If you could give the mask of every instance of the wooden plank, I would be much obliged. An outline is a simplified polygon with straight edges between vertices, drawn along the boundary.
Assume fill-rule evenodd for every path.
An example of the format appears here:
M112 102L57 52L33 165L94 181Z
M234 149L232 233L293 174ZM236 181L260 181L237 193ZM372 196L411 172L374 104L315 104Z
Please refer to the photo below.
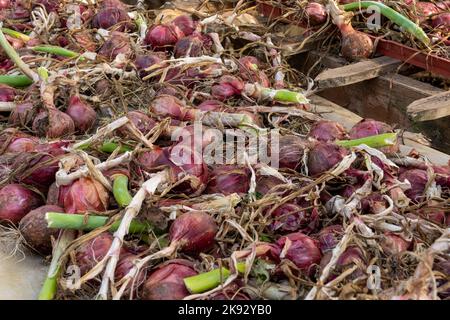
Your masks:
M433 120L445 117L450 115L450 91L446 91L435 95L417 100L410 104L407 108L408 115L412 116L414 121L424 121Z
M336 121L340 123L348 130L363 118L345 108L322 97L315 95L310 96L311 104L311 111L321 113L322 117L326 119ZM400 152L406 156L413 148L425 156L433 163L440 165L447 165L450 160L450 155L446 154L417 142L416 139L415 134L407 132L404 136L403 143L405 144L400 146Z
M400 67L401 62L398 60L383 56L381 57L355 63L332 69L326 70L319 74L315 79L316 84L319 89L339 87L356 83L375 78L383 74L389 73Z

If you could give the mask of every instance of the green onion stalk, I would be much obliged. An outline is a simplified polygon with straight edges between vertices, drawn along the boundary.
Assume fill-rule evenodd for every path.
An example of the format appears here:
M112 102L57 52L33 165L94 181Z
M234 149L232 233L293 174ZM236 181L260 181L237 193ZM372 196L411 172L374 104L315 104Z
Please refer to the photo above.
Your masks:
M54 229L75 230L90 231L106 225L110 217L102 216L92 215L86 216L82 215L70 214L54 212L47 212L45 218L47 222L47 227ZM129 233L134 234L138 234L147 232L153 228L151 224L145 222L141 222L137 220L132 220L131 225L130 223ZM114 222L109 229L109 231L113 232L117 230L122 220L117 220L119 221Z
M25 42L28 42L31 38L27 35L20 32L18 32L18 31L3 27L2 29L1 27L1 31L5 34L10 36L21 40Z
M120 147L119 152L119 153L123 153L128 151L132 151L133 150L132 147L125 145L120 144L120 146L118 143L111 141L105 141L100 148L101 151L107 153L111 153L115 151L116 149Z
M51 263L48 271L47 276L44 282L38 297L39 300L53 300L57 293L57 283L63 261L61 259L65 251L68 247L71 242L75 239L75 230L63 230L60 234L53 251Z
M339 140L334 142L338 145L347 148L355 147L364 144L370 147L375 148L379 148L391 146L395 145L397 142L397 133L385 133L383 134L375 135L353 140Z
M123 174L116 174L112 176L113 184L113 194L115 199L121 208L122 207L127 207L130 203L132 199L132 197L129 192L128 187L128 180L129 180L127 176Z
M201 293L215 288L218 286L229 277L231 273L229 269L222 267L223 268L218 268L208 272L185 278L184 277L184 282L186 287L190 293L195 294ZM241 262L237 264L237 268L238 272L243 273L245 272L245 262Z
M0 21L0 46L2 47L6 54L16 65L24 74L35 82L39 82L39 76L37 73L30 69L30 68L22 59L16 51L11 45L6 38L5 35L2 30L2 24Z
M59 56L70 58L76 58L80 57L80 62L84 60L84 58L79 56L81 55L80 54L74 51L70 50L57 46L45 45L40 45L42 46L37 46L30 48L34 51L37 52L53 54Z
M422 28L412 21L403 15L399 13L393 9L380 2L370 1L359 1L343 5L342 8L346 11L350 11L363 8L366 9L370 7L374 7L378 8L380 13L391 21L395 23L402 28L419 40L427 46L430 44L430 40Z
M280 89L266 88L256 83L254 84L246 84L244 88L244 93L249 96L264 100L268 100L273 101L285 103L306 104L310 102L303 93L295 91L284 89Z
M26 87L32 84L33 82L30 78L24 75L0 75L0 84L4 84L12 87L19 88Z

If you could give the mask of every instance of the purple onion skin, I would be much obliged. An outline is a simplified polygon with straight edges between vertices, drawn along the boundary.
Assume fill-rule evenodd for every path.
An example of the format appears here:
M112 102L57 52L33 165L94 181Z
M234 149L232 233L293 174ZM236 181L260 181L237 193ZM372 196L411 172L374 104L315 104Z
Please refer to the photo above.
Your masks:
M31 211L20 220L19 228L28 245L42 254L46 255L51 253L52 247L51 237L56 238L59 232L59 229L48 228L45 216L47 212L58 212L63 213L64 211L60 206L52 205L44 205Z
M428 176L426 171L418 169L412 169L404 172L399 175L399 180L403 182L407 179L411 184L411 188L405 191L406 196L415 202L420 202L425 199L423 194L426 186L428 182Z
M127 113L127 116L134 125L141 133L145 135L151 131L156 125L156 121L151 118L144 113L140 111L131 111Z
M185 36L185 35L177 26L173 25L156 25L149 30L144 40L145 44L156 50L164 50L165 48L174 46L178 40Z
M130 18L125 10L119 8L113 7L109 7L100 10L94 17L91 25L95 28L110 29L110 28L120 32L124 32L128 30L133 30L134 26Z
M342 140L346 139L347 135L345 130L342 125L334 121L322 120L315 123L312 127L308 135L310 137L320 141L327 142L332 142L336 140Z
M175 220L172 224L169 231L169 235L171 242L178 242L182 244L181 251L192 254L198 254L211 248L214 243L214 239L218 230L217 225L212 217L205 213L201 212L190 212L182 215Z
M317 237L319 242L320 250L324 253L333 249L334 249L341 239L344 233L344 228L340 225L330 225L330 226L323 228L319 233Z
M23 103L17 104L16 106L9 116L8 122L11 124L15 126L26 126L30 124L33 120L35 113L33 104L29 102L25 102Z
M81 133L85 133L91 129L96 121L97 115L94 109L86 102L82 100L79 96L76 95L69 98L68 107L66 112L72 119L75 125L76 130Z
M343 148L333 144L321 142L318 142L310 151L308 155L308 168L310 176L316 176L325 172L331 169L336 165L341 162L345 155L347 155L347 150Z
M250 183L250 172L248 168L241 167L237 167L232 165L223 165L221 166L217 166L211 171L206 193L220 193L226 195L234 193L242 194L246 194L248 191Z
M283 136L280 136L279 143L279 167L283 169L290 169L294 170L299 169L301 165L305 147L306 147L306 142L302 138L292 135L287 135Z
M319 264L321 257L321 253L317 243L315 240L301 233L297 232L282 237L275 243L283 250L288 238L291 242L290 247L286 251L284 258L289 260L293 262L298 268L304 271L308 274L310 274L314 266Z
M103 232L92 239L80 245L81 246L77 249L76 258L77 264L80 268L81 274L84 274L94 267L97 263L105 257L113 241L113 238L111 234L107 232ZM122 247L122 253L125 251Z
M177 17L172 21L172 24L176 26L182 31L185 36L190 36L196 29L197 23L193 20L191 16L187 15L181 15Z
M325 8L322 4L314 2L310 2L306 5L305 10L306 20L312 25L319 25L325 23L327 19L327 13Z
M153 72L157 71L157 69L155 69L151 71L146 71L144 70L156 64L159 64L164 60L168 58L164 52L155 52L157 53L153 53L144 55L138 55L135 60L135 65L140 77L143 78ZM153 79L156 80L154 81L159 80L160 76L158 76Z
M15 89L9 86L2 84L0 84L0 102L9 102L14 101L16 93Z
M269 229L274 232L282 234L290 233L299 231L303 233L308 234L312 231L317 227L319 218L317 209L307 210L295 204L291 203L285 203L272 212L272 216L275 220L270 224Z
M43 202L40 196L34 192L30 190L19 184L8 184L3 187L0 191L0 223L5 223L9 222L15 224L19 223L22 218L28 213L32 210L40 206Z
M366 137L380 134L393 132L393 128L389 125L383 122L371 119L363 119L352 127L349 133L349 139L357 139ZM395 145L387 147L382 148L379 150L387 154L393 154L399 152L399 145L398 141Z
M197 272L193 269L192 264L187 260L175 259L161 265L157 270L153 272L145 282L143 286L142 300L180 300L189 295L188 291L184 284L184 278L197 275Z
M211 47L211 39L207 36L199 34L195 34L182 38L175 44L174 50L174 54L176 58L187 57L198 57L209 52L209 50Z
M125 33L114 31L116 32L112 32L110 37L103 45L100 49L98 53L101 56L109 60L113 60L120 54L128 55L131 52L129 36Z

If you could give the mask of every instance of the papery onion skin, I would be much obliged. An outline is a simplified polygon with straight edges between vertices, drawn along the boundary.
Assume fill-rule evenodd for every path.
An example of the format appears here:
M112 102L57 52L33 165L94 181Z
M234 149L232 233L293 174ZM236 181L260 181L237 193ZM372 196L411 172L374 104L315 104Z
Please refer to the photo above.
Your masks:
M75 130L75 125L71 117L63 112L53 108L48 108L48 111L41 111L34 119L32 127L33 131L37 133L41 136L45 136L50 139L57 138L73 134Z
M160 64L163 63L161 62L167 59L166 53L162 52L153 52L155 53L151 53L143 55L138 55L135 60L136 69L137 69L140 77L143 78L148 75L156 71L161 68L156 69L154 69L151 71L146 71L144 70L154 65ZM158 80L159 80L160 76L158 76L153 79ZM162 69L165 65L160 65Z
M344 234L344 230L342 226L340 225L330 225L330 226L323 228L319 233L317 237L317 238L319 242L320 250L324 253L333 249L334 249L341 239Z
M35 114L35 112L33 104L29 102L25 102L23 103L17 104L14 110L12 111L8 120L9 123L15 126L25 126L31 123L34 118Z
M310 176L315 176L323 173L331 169L336 165L342 161L343 157L347 154L347 150L331 143L317 142L309 152L308 157L308 168Z
M327 13L325 8L322 4L315 2L310 2L306 5L305 10L306 20L312 25L319 25L325 23L327 19Z
M391 255L400 254L408 250L409 246L410 246L410 242L407 241L400 236L393 233L385 233L380 244L385 254L389 256Z
M75 125L77 131L81 133L85 133L91 129L96 121L97 115L95 111L87 102L82 100L79 96L75 95L69 98L68 107L66 112L72 119Z
M202 111L218 111L222 109L226 108L226 106L223 102L216 100L206 100L197 106L196 108Z
M127 113L127 117L141 133L145 135L151 131L156 125L156 121L151 118L141 111L131 111ZM119 131L122 132L122 130Z
M279 136L279 152L278 157L279 167L283 169L290 169L295 170L301 167L304 150L306 147L306 141L300 137L292 135Z
M320 120L314 124L311 128L309 134L308 132L308 137L310 137L320 141L327 142L332 142L336 140L342 140L346 139L347 135L346 131L340 123L334 121L326 120Z
M131 53L131 50L129 36L124 33L115 31L111 33L111 34L109 39L103 44L98 53L101 56L109 60L113 60L120 54L127 56Z
M65 211L61 207L54 205L45 205L32 210L22 218L19 224L19 229L25 240L32 248L45 255L51 253L52 247L51 237L56 239L59 232L59 230L54 228L48 228L47 220L45 218L46 212L58 212L62 213Z
M111 234L107 232L103 232L88 241L81 244L76 253L76 261L82 275L86 273L91 269L100 261L105 257L109 250L113 242L113 238Z
M188 15L181 15L177 17L171 22L171 23L176 26L182 31L185 36L188 36L192 34L196 29L197 24L192 18L192 16Z
M399 175L399 180L403 182L407 179L411 184L411 188L405 191L406 196L415 202L420 202L424 200L424 191L426 186L428 182L428 176L425 170L416 169L412 169L404 172Z
M236 95L240 95L244 87L244 82L240 79L236 77L228 75L225 75L220 78L219 84L213 85L211 88L211 94L215 100L216 99L222 101L226 100Z
M70 184L72 185L60 187L60 196L64 205L65 212L70 213L84 213L88 211L101 212L106 211L109 200L109 194L105 187L95 179L87 177L83 177Z
M149 111L159 116L166 117L168 116L174 119L182 121L186 119L186 107L184 103L176 97L168 95L160 95L153 100L150 105Z
M318 242L304 234L297 232L281 237L276 243L281 249L283 254L283 249L286 243L287 239L289 239L291 243L289 247L285 253L284 259L287 259L291 261L300 269L308 273L309 274L314 266L320 263L321 257L321 253L317 243Z
M304 233L308 233L312 231L316 226L316 222L318 222L318 217L317 213L314 208L312 212L308 212L312 210L307 210L295 204L291 203L284 203L271 213L274 220L269 226L269 229L274 232L281 233L281 234L290 233L300 231Z
M9 86L2 84L0 84L0 102L9 102L14 101L16 93L16 90L13 88Z
M431 24L433 28L437 28L442 29L443 32L445 32L449 33L450 31L450 13L442 13L432 18Z
M178 40L185 36L185 35L177 26L173 25L156 25L148 31L144 40L144 44L148 45L152 48L156 50L161 50L166 47L170 47L175 45Z
M199 34L194 34L189 36L181 38L175 45L174 50L174 55L176 58L187 57L198 57L209 53L212 44L211 40L208 36Z
M134 26L130 18L125 10L119 8L113 7L109 7L100 10L94 17L92 21L92 25L94 28L111 29L122 32L129 30L133 30Z
M220 166L215 166L213 170L210 172L210 176L206 192L209 193L220 193L225 195L229 195L233 193L241 194L245 194L248 192L250 184L250 170L246 167L239 167L232 165L222 165Z
M9 0L0 0L0 10L7 9L9 9L11 6L11 1Z
M175 259L167 262L159 266L149 277L145 282L143 286L142 300L180 300L189 295L189 293L184 283L184 278L196 275L198 274L193 268L192 264L187 260Z
M32 210L38 207L43 203L42 199L39 195L27 188L19 184L8 184L0 189L0 223L11 222L9 223L15 224L19 223L22 218L28 213Z
M169 231L169 236L172 243L177 242L181 244L181 251L192 254L198 254L211 248L214 243L214 239L218 229L217 225L212 217L205 213L201 212L189 212L183 214L176 219L172 224Z

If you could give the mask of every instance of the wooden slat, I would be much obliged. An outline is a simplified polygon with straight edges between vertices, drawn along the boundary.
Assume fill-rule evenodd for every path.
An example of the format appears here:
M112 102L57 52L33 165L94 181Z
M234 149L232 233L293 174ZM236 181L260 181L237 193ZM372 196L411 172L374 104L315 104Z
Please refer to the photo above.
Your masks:
M433 120L445 117L450 115L450 91L446 91L435 95L417 100L412 103L407 107L407 111L410 116L416 121L422 121Z
M360 82L378 77L378 76L392 72L400 66L401 62L398 60L383 56L382 57L355 63L324 71L318 75L315 79L316 84L319 89L339 87Z
M317 95L310 96L312 111L321 113L322 117L326 119L336 121L340 123L348 130L355 124L361 120L361 117L345 108ZM450 155L446 154L417 142L413 133L406 133L403 140L404 144L399 147L402 154L407 155L413 148L427 157L432 162L439 165L447 165L450 159Z

